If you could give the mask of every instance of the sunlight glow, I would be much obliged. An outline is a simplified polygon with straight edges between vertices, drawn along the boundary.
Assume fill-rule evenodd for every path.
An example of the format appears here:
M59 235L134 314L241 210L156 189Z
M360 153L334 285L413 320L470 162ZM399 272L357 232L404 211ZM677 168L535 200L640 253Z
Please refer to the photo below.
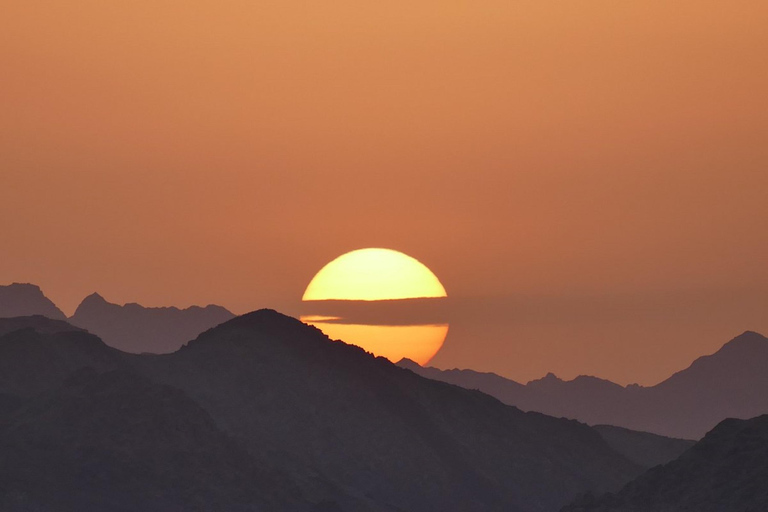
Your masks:
M449 326L446 324L434 325L385 326L373 325L343 324L312 321L307 317L302 317L301 320L320 329L332 339L340 339L350 344L358 346L375 355L385 357L395 364L404 357L412 360L421 365L428 363L437 353L441 348L446 338Z
M378 248L367 248L353 251L338 257L323 267L310 282L303 296L302 301L325 300L358 300L367 301L447 296L445 289L436 276L423 264L414 258L394 250Z

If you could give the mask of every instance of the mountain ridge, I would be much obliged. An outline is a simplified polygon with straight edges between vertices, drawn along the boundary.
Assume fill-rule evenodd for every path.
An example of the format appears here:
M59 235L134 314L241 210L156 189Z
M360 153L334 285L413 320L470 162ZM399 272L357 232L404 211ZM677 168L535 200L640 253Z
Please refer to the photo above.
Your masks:
M625 386L592 376L580 376L569 381L561 380L553 374L522 384L497 375L465 370L443 370L419 367L412 362L402 361L397 363L427 377L481 390L498 398L505 403L517 406L524 410L535 410L549 414L580 420L592 425L609 424L676 438L698 439L723 419L730 417L746 419L768 412L768 374L763 369L768 366L768 339L753 331L746 331L723 345L717 352L698 358L687 367L654 386L645 387L634 384Z
M240 484L207 479L202 457L224 453L229 438L258 470L279 484L254 479L255 491L275 490L264 506L223 507L228 510L287 510L292 506L351 512L461 512L467 510L545 512L556 510L581 492L616 490L644 469L610 447L595 430L577 422L520 411L482 393L426 379L340 341L332 341L319 330L273 311L259 311L211 328L173 354L128 354L107 346L98 337L83 331L41 333L32 326L11 331L0 338L0 431L18 433L6 438L14 460L24 460L24 474L44 474L46 479L74 478L72 487L56 488L26 478L0 490L0 503L13 502L12 512L34 504L38 510L69 510L50 503L73 503L72 510L118 503L124 491L112 485L127 478L138 486L133 495L139 501L159 490L132 465L113 465L115 455L130 445L153 462L149 474L174 466L175 452L153 442L173 434L175 412L153 413L172 393L181 393L179 416L200 427L202 452L189 445L176 445L185 458L184 482L168 483L166 509L196 509L175 485L193 485L214 504L245 491ZM89 472L105 463L105 478L91 498L75 489L90 485ZM115 445L96 428L96 424L115 425L120 443ZM140 398L130 384L146 390L151 403L131 405ZM50 456L34 448L48 443L58 447ZM214 426L205 428L201 413L212 419ZM31 444L16 436L28 430ZM96 458L74 458L82 450ZM11 461L0 470L12 474ZM286 501L292 495L301 499L292 505ZM70 414L84 415L65 424ZM225 475L233 472L217 461ZM29 428L40 421L42 430Z

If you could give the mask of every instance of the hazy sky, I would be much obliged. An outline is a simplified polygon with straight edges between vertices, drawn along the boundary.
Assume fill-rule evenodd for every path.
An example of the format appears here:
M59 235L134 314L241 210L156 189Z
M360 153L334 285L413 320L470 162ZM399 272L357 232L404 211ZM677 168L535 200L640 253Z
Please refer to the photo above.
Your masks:
M0 282L35 282L70 315L83 296L97 290L110 300L154 305L219 303L239 313L265 306L291 311L317 269L345 251L370 246L396 248L421 260L438 275L451 297L467 303L434 364L492 370L523 381L552 371L566 378L587 372L619 381L653 383L746 329L768 331L768 1L395 1L391 2L139 1L130 2L9 0L0 14Z

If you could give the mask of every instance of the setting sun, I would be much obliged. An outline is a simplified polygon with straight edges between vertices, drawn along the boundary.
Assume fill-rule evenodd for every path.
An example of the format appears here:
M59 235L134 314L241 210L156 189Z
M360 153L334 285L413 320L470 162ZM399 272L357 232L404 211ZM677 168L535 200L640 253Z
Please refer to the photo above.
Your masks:
M447 297L445 289L433 272L416 259L397 251L379 248L369 248L349 252L335 259L323 267L310 282L303 296L303 302L343 300L373 302L412 299L439 299ZM375 325L361 324L350 318L307 315L300 319L319 328L333 339L339 339L358 346L378 356L383 356L395 363L406 357L420 364L426 364L441 348L445 340L449 326L445 324L401 325Z
M338 257L323 267L310 282L303 296L302 301L325 300L360 300L367 301L418 298L447 297L445 289L436 276L423 264L414 258L400 252L389 249L375 248L368 248L353 251Z

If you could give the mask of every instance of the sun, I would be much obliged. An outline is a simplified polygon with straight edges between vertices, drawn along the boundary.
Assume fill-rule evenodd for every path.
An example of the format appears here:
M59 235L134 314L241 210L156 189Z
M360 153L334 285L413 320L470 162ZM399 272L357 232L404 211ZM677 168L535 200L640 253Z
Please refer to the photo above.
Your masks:
M360 301L375 306L375 301L403 301L408 308L407 299L439 300L447 297L446 290L435 274L425 265L414 258L398 251L381 248L367 248L353 251L338 257L323 267L310 282L305 291L302 300L309 303L323 301ZM356 322L354 318L344 318L311 314L302 316L301 320L320 329L331 338L357 345L378 356L383 356L396 363L405 357L423 365L433 358L443 345L448 332L448 324L388 325L372 325Z
M302 299L303 301L324 300L357 300L368 301L402 299L447 297L445 289L433 272L418 260L399 251L381 248L367 248L349 252L335 259L323 267L315 276L307 287Z

